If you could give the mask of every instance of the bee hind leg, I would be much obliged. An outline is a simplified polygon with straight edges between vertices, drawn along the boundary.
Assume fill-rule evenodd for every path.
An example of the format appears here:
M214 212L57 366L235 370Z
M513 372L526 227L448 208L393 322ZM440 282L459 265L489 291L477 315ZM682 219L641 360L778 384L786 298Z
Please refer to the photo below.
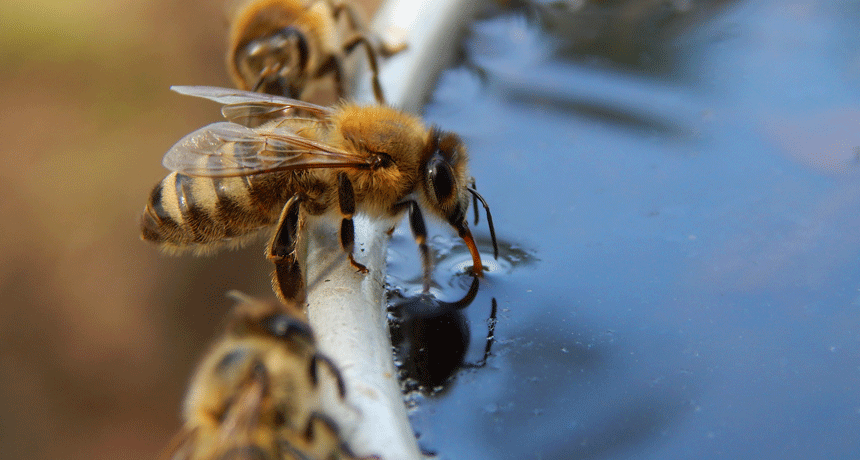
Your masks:
M352 218L355 212L355 199L352 185L348 178L344 172L338 173L338 195L340 211L343 218L341 223L340 236L341 243L343 250L347 253L350 263L360 272L364 274L369 272L366 266L356 261L353 255L355 234L353 220Z
M304 281L295 251L298 229L299 212L301 200L297 194L287 201L280 215L275 234L270 243L267 252L267 256L275 265L275 270L273 274L273 288L277 296L284 302L296 301L304 303L305 297Z

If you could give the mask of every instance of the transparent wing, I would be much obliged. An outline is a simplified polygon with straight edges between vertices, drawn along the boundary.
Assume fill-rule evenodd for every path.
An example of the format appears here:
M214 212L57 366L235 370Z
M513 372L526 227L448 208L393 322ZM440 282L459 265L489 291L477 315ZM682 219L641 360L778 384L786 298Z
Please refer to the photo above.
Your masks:
M332 113L333 109L293 99L267 94L225 88L205 86L172 86L171 90L181 94L204 98L223 104L222 111L223 116L228 120L248 126L257 126L273 119L297 113L307 114L314 118L323 119Z
M218 177L243 176L283 170L335 167L369 167L370 161L345 151L282 129L272 130L249 128L235 123L222 122L212 124L191 133L175 144L164 156L163 163L166 168L191 176Z

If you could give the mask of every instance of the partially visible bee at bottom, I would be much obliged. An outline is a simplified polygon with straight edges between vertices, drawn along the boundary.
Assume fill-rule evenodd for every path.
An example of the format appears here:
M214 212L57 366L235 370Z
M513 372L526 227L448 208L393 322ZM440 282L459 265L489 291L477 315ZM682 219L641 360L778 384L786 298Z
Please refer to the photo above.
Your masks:
M184 426L169 446L163 458L167 460L303 460L356 459L351 449L342 441L337 424L319 409L326 388L343 400L346 390L340 372L331 360L317 351L314 337L299 305L256 300L235 292L230 294L240 302L230 313L225 331L203 358L190 383L183 410Z

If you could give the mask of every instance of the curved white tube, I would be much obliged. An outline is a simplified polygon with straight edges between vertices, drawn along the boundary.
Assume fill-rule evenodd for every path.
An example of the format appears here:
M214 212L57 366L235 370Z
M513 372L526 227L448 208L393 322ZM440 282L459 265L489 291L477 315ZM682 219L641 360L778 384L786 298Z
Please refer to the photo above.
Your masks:
M319 347L339 365L346 383L348 405L356 409L353 423L341 423L347 443L361 456L375 455L384 460L407 460L423 458L410 425L394 367L385 311L385 256L389 237L387 232L396 222L375 222L362 217L360 208L355 219L356 238L355 251L356 259L370 270L366 275L357 273L342 251L338 237L337 219L306 219L301 233L299 252L307 285L310 323L316 332ZM408 49L382 62L379 79L390 105L416 113L429 93L441 68L449 62L461 30L470 20L477 7L475 2L461 0L387 1L381 8L372 27L388 43L407 42ZM371 103L373 97L368 84L360 88L355 101Z

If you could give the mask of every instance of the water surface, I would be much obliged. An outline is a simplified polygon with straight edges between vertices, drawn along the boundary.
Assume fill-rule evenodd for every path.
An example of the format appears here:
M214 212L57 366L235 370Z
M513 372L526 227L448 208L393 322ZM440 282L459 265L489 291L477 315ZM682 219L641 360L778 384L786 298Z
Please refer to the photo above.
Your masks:
M572 51L568 39L517 13L506 13L476 22L465 41L465 60L444 73L425 114L428 120L460 134L470 147L472 172L492 209L502 249L499 261L493 263L485 220L473 227L490 269L467 313L472 331L469 360L481 359L491 298L500 306L494 349L486 368L463 370L440 396L416 396L413 416L423 446L449 459L706 458L860 458L860 116L860 8L855 1L774 1L736 2L665 37L634 63ZM437 295L454 300L468 288L469 278L457 272L471 259L447 228L437 227L432 243L437 252ZM407 226L401 225L390 248L390 283L408 289L419 286L413 277L419 267Z

